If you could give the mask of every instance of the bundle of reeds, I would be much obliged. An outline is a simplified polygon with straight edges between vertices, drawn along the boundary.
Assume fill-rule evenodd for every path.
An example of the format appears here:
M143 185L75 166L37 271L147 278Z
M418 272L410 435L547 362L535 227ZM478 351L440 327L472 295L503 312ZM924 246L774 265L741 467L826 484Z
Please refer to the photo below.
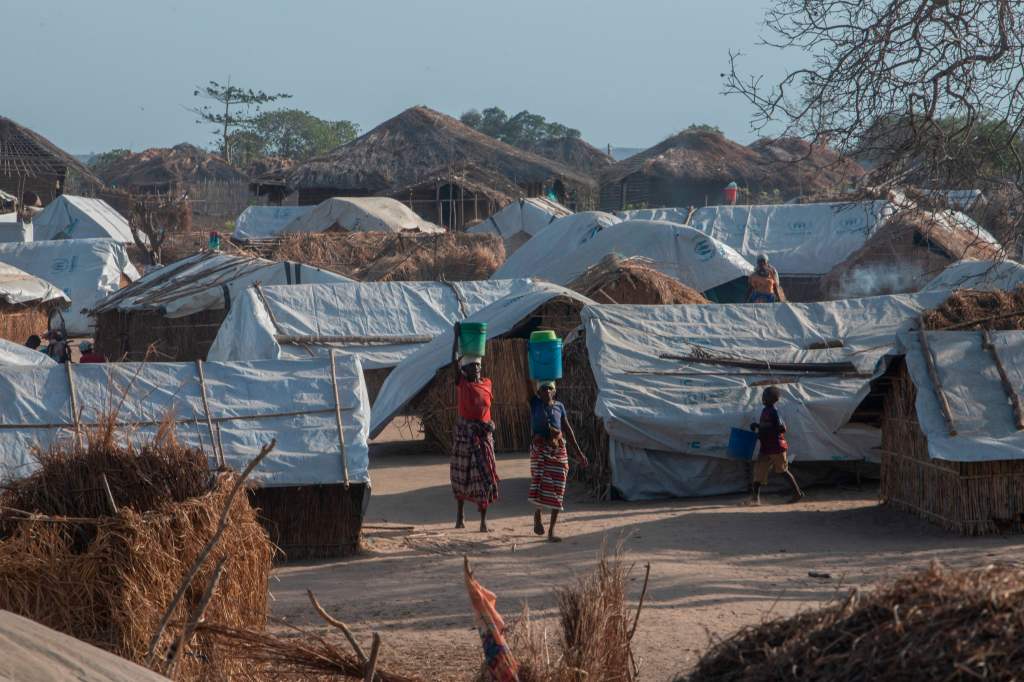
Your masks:
M213 309L178 318L166 317L155 311L127 311L113 310L96 315L95 347L97 352L112 360L137 361L148 360L163 361L191 361L205 358L227 313L227 309Z
M690 674L676 681L764 682L788 679L810 682L831 682L835 680L1017 680L1024 665L1024 647L1020 646L1020 624L1024 619L1024 569L1016 566L992 566L959 572L936 565L869 592L855 590L828 607L742 629L731 637L712 646Z
M24 343L32 334L41 335L49 329L50 306L40 305L12 305L0 304L0 338L20 344Z
M361 281L466 281L487 279L505 261L505 248L499 236L487 234L452 233L427 234L419 233L353 232L348 233L289 233L264 249L266 256L274 260L293 260L333 271Z
M259 629L266 625L267 591L273 548L244 496L228 497L238 475L225 471L211 477L204 454L177 444L169 419L149 444L136 449L124 434L115 433L113 416L89 432L81 444L71 439L37 455L39 469L28 478L8 484L0 496L0 606L138 663L145 664L149 643L184 578L217 530L223 508L231 500L224 532L175 608L158 644L159 651L168 651L199 604L215 570L213 565L223 563L223 572L204 614L208 622ZM188 644L178 666L176 679L221 679L244 673L244 668L233 667L212 642L200 636Z
M922 315L926 329L939 330L1024 330L1024 284L1011 291L998 291L957 290L949 296L944 303L937 308L926 312Z
M598 388L590 364L585 335L581 334L563 348L563 377L558 386L558 397L565 405L579 443L591 463L586 469L572 468L572 475L586 484L591 495L598 499L609 499L611 490L611 471L608 449L608 436L601 419L595 413Z
M893 382L884 404L882 422L881 499L890 506L910 512L950 530L969 535L1024 531L1024 460L1006 461L955 462L929 458L927 439L919 424L915 405L917 390L904 366Z
M709 302L701 293L654 269L646 259L636 257L624 259L614 254L610 254L566 286L600 303L645 305L666 304L705 304Z
M354 554L359 551L364 497L367 487L363 484L353 484L347 488L342 484L295 486L250 489L250 498L271 540L281 551L277 558L284 561L342 557Z

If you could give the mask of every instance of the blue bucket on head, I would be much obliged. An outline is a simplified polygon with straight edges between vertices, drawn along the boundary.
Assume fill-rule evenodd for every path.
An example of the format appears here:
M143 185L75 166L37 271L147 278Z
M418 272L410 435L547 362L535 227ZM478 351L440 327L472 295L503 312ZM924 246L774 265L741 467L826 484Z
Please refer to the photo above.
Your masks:
M530 378L536 381L557 380L562 379L562 339L557 339L546 341L530 340L528 346L528 361Z
M757 441L757 434L752 431L732 427L728 444L727 451L730 456L738 459L749 460L753 459L754 452Z

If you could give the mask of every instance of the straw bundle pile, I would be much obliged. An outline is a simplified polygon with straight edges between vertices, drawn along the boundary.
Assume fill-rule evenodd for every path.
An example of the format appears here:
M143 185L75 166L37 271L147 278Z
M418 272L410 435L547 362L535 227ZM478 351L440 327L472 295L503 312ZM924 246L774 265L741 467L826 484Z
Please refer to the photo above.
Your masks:
M964 679L1017 680L1024 665L1024 647L1020 646L1020 624L1024 619L1024 568L1007 566L992 566L960 572L935 565L919 573L910 575L871 592L853 591L846 597L825 608L747 628L710 648L689 677L679 677L676 681L756 682L789 679L811 682L841 680L960 680Z
M0 338L17 343L23 343L33 334L41 335L48 329L50 312L50 306L42 305L14 305L0 304Z
M702 294L671 277L663 274L651 267L646 259L636 257L623 259L614 254L610 254L566 286L600 303L647 305L658 304L700 304L709 302Z
M368 232L334 233L290 233L263 249L271 260L293 260L333 271L361 281L469 281L487 279L505 260L505 246L496 234L442 233L437 234Z
M178 318L166 317L155 311L127 311L112 310L96 315L95 345L97 352L112 360L141 361L147 359L158 361L190 361L205 358L227 313L227 309L213 309Z
M182 580L214 533L237 475L225 471L211 478L204 454L177 444L169 419L150 443L136 450L123 434L115 434L113 417L90 432L81 446L67 442L36 455L40 467L29 477L9 484L0 495L0 606L143 665L148 645ZM225 558L224 572L204 615L207 621L236 627L263 628L267 618L267 589L273 549L244 497L236 497L229 512L229 525L175 610L156 651L167 651L198 604L218 562ZM179 662L177 679L218 679L245 672L222 659L223 652L202 636L192 641ZM110 497L116 502L118 513L111 512ZM112 493L107 495L104 476Z
M967 330L1024 330L1024 284L1013 291L991 291L957 290L939 307L924 313L923 318L926 328L936 330L948 329Z
M1024 531L1024 461L953 462L929 458L927 440L919 425L916 413L916 388L904 365L892 385L883 407L882 430L881 500L893 507L912 513L956 532L971 535Z

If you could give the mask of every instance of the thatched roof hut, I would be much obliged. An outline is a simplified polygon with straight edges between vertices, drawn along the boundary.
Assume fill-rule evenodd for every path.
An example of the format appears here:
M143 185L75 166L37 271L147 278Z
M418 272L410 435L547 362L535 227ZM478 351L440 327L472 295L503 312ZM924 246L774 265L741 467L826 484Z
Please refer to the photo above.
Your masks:
M579 138L567 137L563 138L550 138L543 140L532 146L529 150L536 154L559 162L589 176L596 178L607 169L615 164L615 160L605 152Z
M246 183L247 177L220 157L205 151L191 144L183 143L170 148L150 148L138 153L128 154L104 167L101 172L104 180L110 185L140 193L162 193L206 183Z
M523 195L523 190L508 178L495 171L472 164L467 164L458 169L442 166L428 171L412 184L387 192L389 196L406 204L421 217L453 231L462 231L468 226L483 220Z
M761 194L773 196L777 190L782 200L825 189L844 186L864 174L860 166L825 147L810 144L798 139L761 140L749 146L740 145L718 132L706 130L685 130L648 149L608 168L600 177L602 210L616 211L634 207L699 206L718 203L727 184L734 181L755 201Z
M280 205L293 190L287 183L287 176L296 164L295 160L282 157L262 157L250 163L245 170L245 174L250 178L249 190L255 197L267 197L267 203Z
M26 192L34 193L44 205L64 192L69 184L76 190L103 188L103 182L81 163L41 135L5 117L0 116L0 190L4 190L22 200Z
M701 293L656 270L643 258L620 258L614 254L610 254L570 283L566 287L600 303L643 305L668 304L705 304L710 302Z
M299 190L299 203L316 203L336 195L360 196L386 194L414 185L439 168L460 167L472 164L496 173L516 184L526 196L537 196L552 190L561 199L575 198L576 203L585 205L596 197L597 185L594 180L557 162L511 146L477 131L455 119L423 106L417 106L406 110L356 139L326 154L299 165L289 176L289 184Z
M31 334L41 334L49 328L49 320L53 311L68 307L70 300L64 292L46 281L0 261L0 339L5 339L19 344L24 343Z

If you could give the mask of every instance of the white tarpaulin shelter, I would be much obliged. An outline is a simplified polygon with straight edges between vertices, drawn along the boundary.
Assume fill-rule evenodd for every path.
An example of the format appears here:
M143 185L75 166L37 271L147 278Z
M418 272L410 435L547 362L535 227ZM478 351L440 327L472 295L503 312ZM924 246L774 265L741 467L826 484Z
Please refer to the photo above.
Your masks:
M371 433L375 437L435 376L438 369L450 363L455 331L450 325L431 342L420 347L393 370L383 385L372 408ZM487 323L487 338L492 339L506 334L514 329L535 310L553 298L563 296L590 305L593 301L571 290L549 283L537 282L530 290L511 294L479 310L468 317L466 321Z
M546 269L535 274L559 285L567 285L611 253L623 258L638 257L645 258L650 267L701 292L709 290L749 274L754 269L740 255L727 246L691 227L660 221L632 220L615 224L605 228L574 250L564 253L563 257L548 263Z
M437 335L452 329L454 323L507 296L537 289L530 279L463 282L376 282L262 287L263 298L252 288L236 299L207 355L212 360L298 358L327 353L329 346L359 356L365 370L392 367Z
M981 190L977 189L970 190L962 189L943 190L927 189L921 191L927 196L931 196L941 198L951 208L959 210L970 210L976 206L979 202L984 203L985 199Z
M33 223L20 221L16 212L0 214L0 243L12 243L32 242L34 233Z
M300 232L323 232L329 230L345 230L355 232L379 231L390 232L399 232L409 230L431 233L442 233L444 229L423 219L409 208L395 199L384 197L335 197L323 201L308 213L295 217L281 229L281 233Z
M746 429L759 415L763 387L775 382L783 393L779 408L787 424L791 458L797 462L878 460L879 429L848 426L851 416L868 392L870 381L885 369L885 356L891 353L900 332L915 326L918 314L942 303L948 291L803 304L690 305L672 306L588 306L583 312L589 359L599 391L594 413L601 418L608 433L613 486L628 500L733 493L748 489L747 463L728 457L727 448L731 427ZM732 366L679 358L697 355L767 363L839 363L814 371ZM379 423L374 409L373 429Z
M311 212L316 207L312 206L249 206L237 217L232 237L244 241L277 237L288 223Z
M904 333L899 339L906 353L906 364L909 374L917 389L915 406L919 425L927 440L929 458L952 461L969 462L1024 459L1024 431L1017 430L1012 405L1002 383L991 351L983 347L982 332L928 332L928 343L957 431L957 436L951 436L923 355L919 333ZM1024 380L1024 331L995 331L990 333L994 348L1007 373L1010 384L1020 399Z
M19 269L0 260L0 300L8 304L17 305L38 302L47 302L55 300L70 301L69 297L62 291L47 281Z
M206 251L180 260L148 273L135 282L100 301L91 312L95 314L116 310L126 312L146 310L157 311L169 318L183 317L207 310L230 308L246 289L258 282L265 285L352 282L347 277L315 267L289 261L275 262L260 258L238 256L214 251Z
M923 291L952 290L956 289L997 290L1009 291L1024 283L1024 265L1011 260L994 261L986 260L984 261L960 261L949 266L922 288Z
M688 224L691 209L685 208L666 207L664 208L637 209L622 211L618 211L614 214L622 220L652 220L670 222L681 224Z
M134 243L130 227L126 219L102 199L68 195L61 195L48 204L42 212L35 216L33 220L35 240L107 238L130 244Z
M56 362L43 352L31 349L23 345L4 339L0 339L0 365L57 366Z
M781 275L824 275L862 246L877 227L896 211L896 207L885 201L868 202L732 206L711 206L697 209L691 217L689 224L734 249L751 263L755 263L758 255L765 254Z
M603 230L622 221L612 214L598 211L588 211L574 214L557 219L543 230L532 237L522 246L508 257L502 266L492 275L491 279L500 279L530 277L539 277L544 278L553 265L575 251L595 237Z
M28 367L0 366L0 394L8 396L0 405L0 480L25 476L33 470L32 448L36 445L46 448L58 438L70 438L74 420L70 388L72 384L81 425L93 424L126 394L117 415L118 422L131 430L131 438L148 439L170 410L178 421L177 436L182 443L203 448L215 468L220 458L240 472L270 439L277 439L277 446L251 476L264 486L289 486L344 483L345 477L337 420L331 357L300 360L227 363L204 362L202 384L197 363L115 363ZM343 426L345 462L349 482L368 482L368 399L358 358L338 356L334 365ZM204 410L204 386L209 415Z
M501 237L505 244L507 253L512 253L522 246L525 242L559 219L572 215L572 211L558 203L545 198L536 197L516 200L493 214L481 223L469 228L466 232L495 234Z
M76 239L66 240L39 241L20 244L0 244L0 262L6 263L53 284L71 299L70 309L63 314L68 335L92 335L94 323L84 311L93 308L101 299L120 288L122 276L129 281L138 280L139 274L129 259L124 244L110 239Z

